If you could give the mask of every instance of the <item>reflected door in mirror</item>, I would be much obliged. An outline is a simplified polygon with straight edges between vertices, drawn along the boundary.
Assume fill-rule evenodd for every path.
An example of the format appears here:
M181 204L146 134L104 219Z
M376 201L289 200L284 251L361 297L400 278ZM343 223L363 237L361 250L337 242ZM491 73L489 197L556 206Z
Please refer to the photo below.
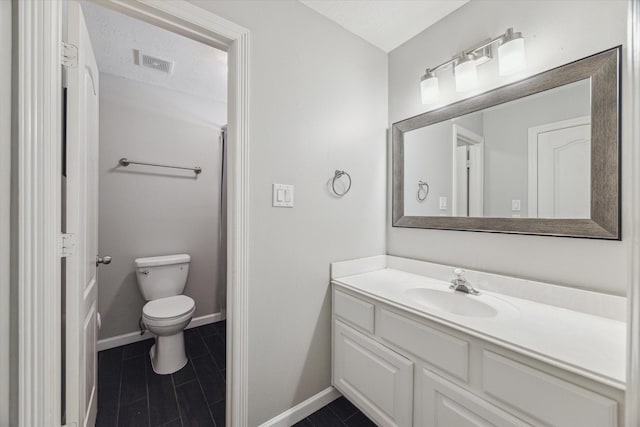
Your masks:
M591 126L589 116L530 129L529 166L529 216L541 218L590 218L590 207L591 203L590 190L591 167L590 163L591 143Z

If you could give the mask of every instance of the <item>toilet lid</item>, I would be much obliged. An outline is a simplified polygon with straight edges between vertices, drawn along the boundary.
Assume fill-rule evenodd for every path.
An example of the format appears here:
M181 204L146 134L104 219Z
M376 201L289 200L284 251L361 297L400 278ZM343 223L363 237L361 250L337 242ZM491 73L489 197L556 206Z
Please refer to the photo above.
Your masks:
M158 319L168 319L185 315L194 309L195 303L193 299L184 295L177 295L179 296L174 296L162 298L156 300L150 301L143 306L143 315L149 318Z

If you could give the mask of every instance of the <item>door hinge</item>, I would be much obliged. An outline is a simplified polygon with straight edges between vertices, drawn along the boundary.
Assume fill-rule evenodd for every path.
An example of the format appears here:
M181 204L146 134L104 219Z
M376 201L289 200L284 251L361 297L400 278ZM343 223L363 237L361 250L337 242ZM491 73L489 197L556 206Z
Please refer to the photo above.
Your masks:
M63 66L68 67L76 67L78 64L78 50L77 46L63 42L62 43L62 55L61 62Z
M64 233L60 235L59 242L59 253L62 258L70 256L74 254L76 249L76 235L72 234L64 234Z

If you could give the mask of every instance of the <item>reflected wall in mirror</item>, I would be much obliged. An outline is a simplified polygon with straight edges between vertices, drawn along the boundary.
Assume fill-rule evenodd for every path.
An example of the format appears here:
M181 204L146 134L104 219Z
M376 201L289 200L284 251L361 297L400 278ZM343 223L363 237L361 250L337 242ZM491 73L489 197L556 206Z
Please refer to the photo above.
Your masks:
M619 79L619 47L552 70L458 103L393 124L393 200L394 226L505 232L619 239Z
M405 192L404 215L421 216L571 218L590 218L590 134L591 130L590 91L591 85L590 78L577 82L407 132L404 136L404 187L416 189L415 194ZM428 183L429 191L428 197L417 197L420 181Z

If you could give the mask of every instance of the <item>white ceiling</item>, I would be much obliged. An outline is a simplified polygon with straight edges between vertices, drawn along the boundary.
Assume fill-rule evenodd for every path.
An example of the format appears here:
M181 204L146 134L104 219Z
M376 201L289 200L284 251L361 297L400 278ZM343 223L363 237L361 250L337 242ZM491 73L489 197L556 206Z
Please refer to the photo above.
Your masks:
M299 0L300 2L339 24L346 29L366 40L384 51L389 52L413 37L469 1L470 0Z
M88 2L83 2L82 7L98 65L99 71L134 80L226 103L227 97L227 53L222 51L144 22ZM176 62L171 76L156 70L135 65L133 61L133 49L138 49L143 53Z

